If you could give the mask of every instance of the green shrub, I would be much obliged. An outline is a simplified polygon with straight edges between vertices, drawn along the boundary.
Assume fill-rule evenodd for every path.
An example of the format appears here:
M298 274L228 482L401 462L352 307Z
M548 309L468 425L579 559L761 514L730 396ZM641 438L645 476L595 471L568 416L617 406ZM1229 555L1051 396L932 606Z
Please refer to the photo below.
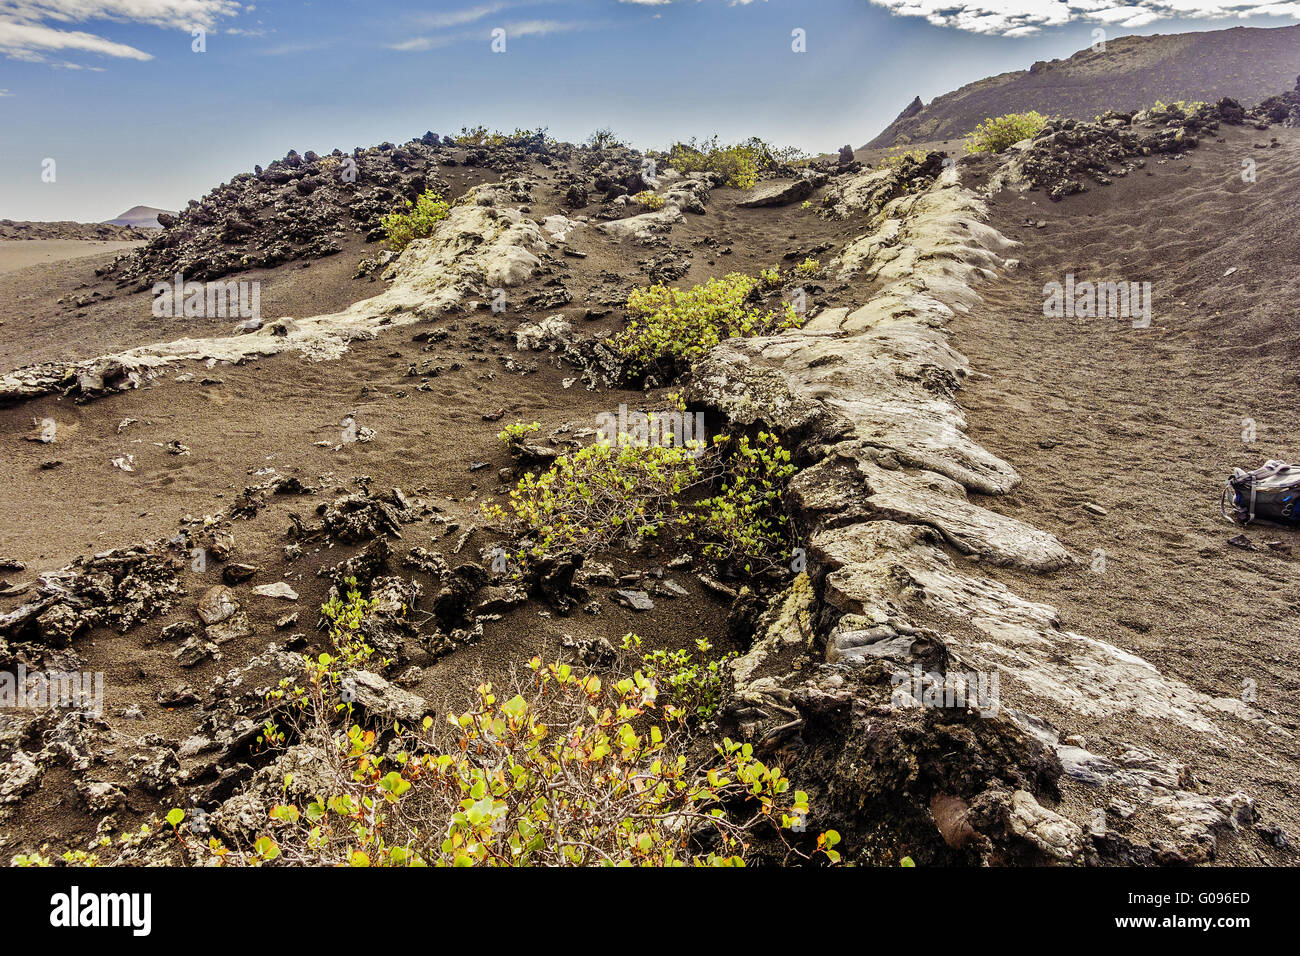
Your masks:
M613 443L593 443L575 453L560 455L544 473L524 475L509 495L509 512L495 503L485 502L482 509L491 519L511 521L532 538L532 545L518 557L525 560L572 548L588 555L605 550L618 542L632 542L654 537L676 520L679 499L706 480L696 448L633 443L625 434Z
M516 128L513 132L507 133L499 130L489 131L487 127L480 125L472 128L463 127L458 135L454 137L455 145L463 147L496 147L504 145L516 146L541 138L547 143L548 147L558 145L555 141L547 137L547 127L532 129Z
M688 143L676 142L669 151L668 162L671 167L682 173L709 171L720 175L726 185L742 189L749 189L755 186L759 172L807 162L807 156L795 148L778 148L754 136L742 143L722 146L716 135L700 143L693 138Z
M658 194L649 190L636 193L632 198L636 203L650 210L655 211L663 208L666 204L666 200Z
M988 118L967 136L966 145L969 152L976 153L983 152L998 153L1021 141L1034 136L1043 129L1047 122L1047 117L1035 111L1009 114L996 118Z
M746 304L758 281L742 273L732 273L686 290L677 289L660 284L635 290L628 296L627 309L630 319L626 328L611 341L612 347L627 360L631 375L647 369L664 357L692 361L727 338L768 334L800 326L803 320L788 302L778 312L762 311Z
M327 718L338 709L336 687L309 671L304 692L315 702L301 736L323 756L316 770L327 785L310 800L273 806L263 832L250 846L228 847L215 837L201 844L181 815L168 815L187 860L221 865L486 866L741 865L758 837L784 841L791 854L809 857L786 842L786 831L800 828L808 813L808 795L792 790L781 770L758 761L751 746L724 739L703 764L687 757L691 740L681 707L657 704L657 684L642 673L606 684L599 677L533 658L531 683L501 702L491 684L480 685L468 710L449 715L441 729L427 716L418 731L397 727L382 747L376 733L351 724L344 732ZM817 837L815 854L837 863L839 834L829 830Z
M615 148L623 145L619 137L609 127L602 127L594 131L586 140L586 144L593 149L599 150L607 148Z
M540 430L540 423L535 421L527 424L518 421L505 427L497 436L498 440L507 445L512 451L523 443Z
M355 577L348 577L344 582L347 587L346 597L334 597L322 607L322 615L329 624L329 638L343 664L348 667L359 667L366 663L375 651L366 643L361 629L366 617L379 603L375 600L363 598L359 591Z
M782 494L795 470L789 454L772 434L763 432L754 441L718 436L707 450L700 441L678 446L647 443L621 433L614 442L597 442L574 453L559 456L544 472L522 476L504 506L488 500L480 507L491 520L508 522L528 542L516 556L522 564L565 550L576 550L589 556L619 545L634 545L652 539L676 536L700 546L706 558L739 565L748 573L783 566L789 552L788 522L782 508Z
M689 512L692 519L687 525L688 537L703 544L704 555L714 561L739 563L746 574L768 569L787 557L789 537L788 520L782 508L784 490L795 471L789 451L782 447L774 433L760 432L753 441L743 435L738 441L727 438L719 439L715 447L728 455L723 468L723 477L719 493L697 503Z
M413 203L408 201L403 209L383 217L381 221L392 250L399 252L406 248L412 240L431 236L436 224L449 216L450 207L436 191L428 190Z
M707 654L713 648L706 638L694 642L701 659L697 661L692 652L684 648L673 651L659 650L641 653L640 669L647 679L656 685L659 701L664 701L681 711L687 723L700 723L712 717L721 701L723 686L722 669L726 662L738 656L734 651L718 659L710 659ZM622 646L624 650L639 651L643 641L635 633L624 635Z
M900 166L909 159L918 163L924 161L927 154L926 150L916 148L899 152L902 147L895 147L889 154L881 158L876 168L881 169L891 169Z

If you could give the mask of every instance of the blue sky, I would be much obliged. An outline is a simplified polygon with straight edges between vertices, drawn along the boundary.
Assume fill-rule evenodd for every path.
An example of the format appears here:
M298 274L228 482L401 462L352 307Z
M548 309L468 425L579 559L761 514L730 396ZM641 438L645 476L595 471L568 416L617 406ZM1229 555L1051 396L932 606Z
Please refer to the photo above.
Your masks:
M666 147L673 139L717 133L726 140L752 135L818 152L870 140L916 94L928 100L974 79L1072 53L1092 42L1092 29L1104 24L1109 35L1293 24L1300 18L1300 3L1233 3L1232 11L1257 11L1249 20L1212 18L1228 13L1212 0L1143 0L1129 5L1095 0L430 0L420 3L386 0L0 0L0 218L103 220L137 203L176 209L232 175L296 149L322 152L482 124L495 128L547 126L559 138L576 141L605 125L640 147ZM192 28L206 29L206 52L193 52ZM42 160L55 159L56 182L41 182ZM806 31L806 53L793 53L791 30ZM505 29L506 52L492 52L492 30Z

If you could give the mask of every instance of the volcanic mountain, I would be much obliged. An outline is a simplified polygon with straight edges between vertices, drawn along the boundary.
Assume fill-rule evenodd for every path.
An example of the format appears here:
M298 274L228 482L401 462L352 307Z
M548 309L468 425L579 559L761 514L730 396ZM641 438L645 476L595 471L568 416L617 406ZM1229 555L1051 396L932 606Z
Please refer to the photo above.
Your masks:
M865 148L954 139L965 135L987 117L1029 110L1076 119L1090 119L1107 110L1134 110L1160 101L1214 101L1226 96L1251 104L1292 85L1300 68L1300 25L1280 28L1235 28L1210 32L1120 37L1106 42L1103 49L1085 48L1065 60L1037 61L1027 70L1014 71L978 80L924 104L917 96L886 129L869 142Z
M137 205L125 211L117 217L106 222L111 225L130 226L138 228L158 229L162 228L157 218L159 214L168 213L167 210L141 205Z

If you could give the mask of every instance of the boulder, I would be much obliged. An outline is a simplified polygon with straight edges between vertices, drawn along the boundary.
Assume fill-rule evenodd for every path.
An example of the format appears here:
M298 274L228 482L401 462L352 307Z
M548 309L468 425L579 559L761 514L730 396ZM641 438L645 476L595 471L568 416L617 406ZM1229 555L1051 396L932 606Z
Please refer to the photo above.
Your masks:
M749 196L736 204L742 208L754 208L782 206L808 199L814 191L813 182L808 177L785 182L776 182L755 188Z

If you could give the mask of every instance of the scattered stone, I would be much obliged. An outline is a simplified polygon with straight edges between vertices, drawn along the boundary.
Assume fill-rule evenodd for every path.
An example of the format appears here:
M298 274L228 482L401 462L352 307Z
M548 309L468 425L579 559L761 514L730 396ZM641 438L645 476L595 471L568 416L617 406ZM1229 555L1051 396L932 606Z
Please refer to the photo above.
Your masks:
M349 698L375 716L416 725L430 708L423 698L395 686L380 676L368 671L358 670L348 674L340 680L340 690L345 699Z
M238 639L251 636L254 632L246 613L241 610L229 617L208 626L205 631L209 639L219 645Z
M125 794L118 786L108 782L77 779L74 785L85 806L93 813L108 813L125 805L126 800Z
M222 580L228 585L235 585L248 580L262 569L252 565L235 563L225 566L222 570Z
M735 600L739 593L733 588L705 574L700 574L696 577L704 587L710 591L731 600Z
M215 624L231 617L239 610L239 605L230 588L223 585L219 585L211 588L203 594L199 601L198 608L198 615L205 624Z
M619 579L610 565L596 562L587 562L577 574L575 579L584 586L614 586L619 583Z
M252 589L253 594L260 596L294 601L298 600L299 595L289 584L283 581L276 582L257 586Z
M166 708L172 708L190 706L199 703L199 698L194 689L187 685L179 685L168 690L159 691L155 699L158 704Z
M755 208L786 205L804 200L810 197L814 190L813 180L807 178L800 178L790 182L774 183L756 188L744 199L738 202L737 206L743 208Z
M160 639L168 642L186 639L198 633L200 626L191 620L181 620L163 627L160 634Z
M353 543L367 541L385 532L401 539L400 525L401 517L397 508L385 501L366 494L354 494L339 497L329 504L321 506L325 529L334 538L345 543Z
M475 615L501 614L527 602L527 594L523 589L515 587L490 585L481 589L479 593L480 597L475 609Z
M620 589L611 593L611 599L616 603L638 612L653 610L655 606L653 601L644 590Z
M598 637L590 639L576 639L566 634L561 639L561 646L573 652L580 663L590 667L610 667L616 663L618 655L613 645L605 637Z
M553 315L539 322L522 324L515 330L516 347L518 351L567 351L574 341L572 325L563 315Z
M220 659L220 652L215 644L195 636L187 639L172 655L181 667L188 668L195 666L209 659Z

